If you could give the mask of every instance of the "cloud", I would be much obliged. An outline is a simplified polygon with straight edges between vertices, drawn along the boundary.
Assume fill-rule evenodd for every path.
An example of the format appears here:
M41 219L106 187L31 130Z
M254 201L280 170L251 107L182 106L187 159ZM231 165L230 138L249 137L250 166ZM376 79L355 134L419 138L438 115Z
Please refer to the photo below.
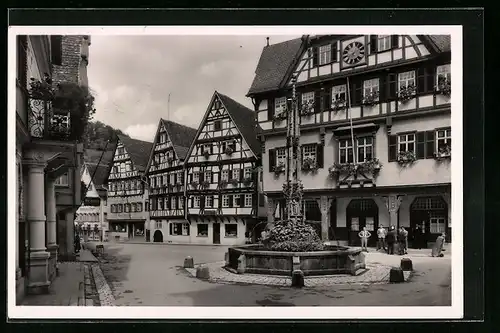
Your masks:
M138 124L129 126L123 131L131 137L137 139L145 141L153 142L157 129L157 123L153 123L155 124Z
M257 64L266 41L264 36L97 36L92 36L92 43L89 49L89 65L88 70L89 84L96 96L96 110L95 119L122 130L130 130L131 135L149 137L142 130L152 126L156 127L160 118L168 119L197 129L215 90L227 95L252 109L251 101L245 97L252 82ZM276 43L299 36L270 36L271 43ZM151 141L156 128L149 135ZM167 100L171 94L170 106Z

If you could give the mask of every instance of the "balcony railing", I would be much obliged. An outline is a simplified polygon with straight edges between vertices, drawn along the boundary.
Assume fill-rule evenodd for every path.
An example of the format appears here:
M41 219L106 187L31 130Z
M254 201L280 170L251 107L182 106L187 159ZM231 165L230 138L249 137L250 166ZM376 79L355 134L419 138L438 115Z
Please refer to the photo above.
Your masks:
M33 138L47 139L62 141L76 140L79 141L83 135L88 121L96 110L93 107L93 98L89 93L87 88L71 83L62 83L53 88L50 78L46 77L43 81L39 81L32 78L30 84L28 109L28 128L30 133Z

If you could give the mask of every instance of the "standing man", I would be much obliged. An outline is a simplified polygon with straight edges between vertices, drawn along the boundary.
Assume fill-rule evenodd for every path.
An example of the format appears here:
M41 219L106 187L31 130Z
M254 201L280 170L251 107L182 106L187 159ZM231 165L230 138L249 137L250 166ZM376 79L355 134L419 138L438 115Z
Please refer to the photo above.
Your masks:
M378 227L377 234L378 239L377 246L377 251L383 248L384 251L386 251L385 241L386 235L386 231L385 229L382 225Z
M404 254L407 254L408 246L408 231L403 227L401 227L402 231L403 240L404 250Z
M386 237L387 245L387 253L391 255L394 254L394 244L397 238L397 233L394 226L391 226L389 231Z
M372 234L368 231L367 231L366 227L363 227L363 230L358 233L360 234L358 234L361 239L361 246L363 251L368 252L367 245L368 239L371 235Z

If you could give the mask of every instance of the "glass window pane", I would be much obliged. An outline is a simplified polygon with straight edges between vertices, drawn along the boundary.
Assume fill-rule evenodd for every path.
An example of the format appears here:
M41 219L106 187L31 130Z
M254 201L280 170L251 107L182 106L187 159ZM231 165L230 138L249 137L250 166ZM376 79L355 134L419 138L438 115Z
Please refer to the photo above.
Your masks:
M404 144L400 144L399 146L399 150L402 151L406 151L406 145Z
M414 139L414 134L409 134L408 137L408 141L414 141L415 137Z
M443 131L438 131L438 137L441 138L445 136L445 132Z
M410 151L414 151L414 143L409 143L408 146L408 150Z
M366 158L367 160L371 160L372 158L372 147L370 146L366 148Z
M358 158L360 162L363 161L364 161L364 147L360 147L359 149L358 147Z

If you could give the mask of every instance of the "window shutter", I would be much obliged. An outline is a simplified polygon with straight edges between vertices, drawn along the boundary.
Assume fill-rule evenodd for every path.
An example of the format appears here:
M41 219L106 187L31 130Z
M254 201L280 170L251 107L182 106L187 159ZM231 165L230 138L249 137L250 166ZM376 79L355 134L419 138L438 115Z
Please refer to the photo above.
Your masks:
M245 205L244 194L241 194L240 197L240 205L241 207L245 207Z
M377 51L377 35L370 35L370 54L376 53Z
M230 170L232 169L228 170L228 180L231 180L232 178L232 170Z
M258 203L257 198L258 198L256 193L253 193L252 196L252 207L257 207L258 205Z
M210 154L213 154L213 144L210 144L210 150L209 148Z
M422 67L419 67L417 70L417 93L420 94L426 93L427 90L426 85L426 68Z
M314 95L315 100L314 103L314 112L317 113L321 112L321 91L322 90L319 89L315 90Z
M395 100L397 96L397 75L393 73L391 73L388 75L387 82L387 99L388 101Z
M274 149L270 149L269 152L269 172L273 172L276 162L276 150Z
M337 55L338 51L337 44L338 46L337 41L333 43L332 42L331 49L331 61L333 62L337 62L338 60Z
M388 139L388 160L389 162L396 161L397 159L397 136L395 135L390 135Z
M178 177L177 173L174 173L174 184L177 184L177 177Z
M416 143L416 155L417 159L423 159L426 157L425 150L426 143L425 142L425 132L417 132L416 135L417 142Z
M199 175L199 179L200 185L204 180L204 172L200 172Z
M433 131L427 131L426 134L426 154L425 158L432 158L434 157L435 147L435 132Z
M210 173L211 177L210 182L213 183L214 181L214 172L213 171Z
M190 207L193 208L194 206L194 198L193 195L190 199L191 202Z
M323 154L324 150L324 146L319 144L316 146L317 150L317 154L316 158L317 162L317 166L318 168L322 168L324 167Z
M272 120L274 116L275 104L274 98L269 98L268 101L268 120Z
M244 170L246 169L240 169L239 173L240 183L244 178Z
M221 208L222 208L223 195L219 195L218 198L218 207Z
M205 196L200 196L200 209L204 209L205 207Z
M170 196L165 199L167 199L166 201L166 205L165 209L170 209L171 205L171 202L172 198Z
M357 81L352 83L352 87L350 87L352 90L352 97L351 102L352 106L354 106L361 105L362 101L363 83L361 80Z
M313 58L312 65L313 67L317 67L318 65L318 49L317 47L313 47L312 50L313 50L312 53Z
M193 183L193 174L192 172L189 176L190 181L189 179L190 184L192 181Z
M229 199L229 207L233 207L233 195L228 195Z
M425 92L428 93L432 93L434 92L435 80L435 67L430 67L425 68L426 84Z
M399 47L399 35L391 35L391 48L394 49Z
M383 102L387 101L387 76L385 75L381 75L383 76L379 77L379 101L382 102Z
M331 87L325 87L324 93L323 96L323 110L330 110L331 108Z

